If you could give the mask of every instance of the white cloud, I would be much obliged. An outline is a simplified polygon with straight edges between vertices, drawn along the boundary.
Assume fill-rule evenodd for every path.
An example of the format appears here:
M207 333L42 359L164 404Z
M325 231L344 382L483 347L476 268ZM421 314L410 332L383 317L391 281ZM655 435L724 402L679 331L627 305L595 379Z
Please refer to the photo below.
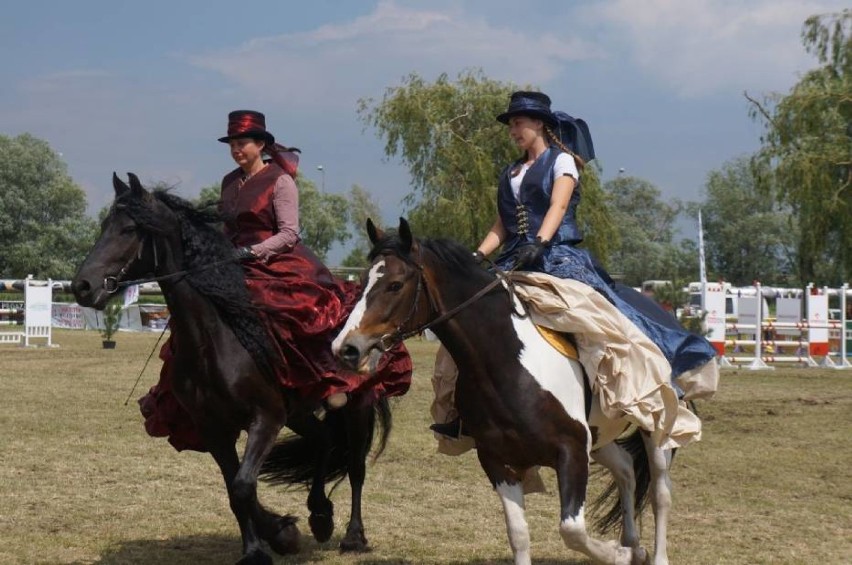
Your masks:
M588 14L606 25L615 27L614 33L627 38L625 52L647 72L658 77L682 95L693 96L725 90L786 90L797 78L797 74L816 65L814 59L805 53L800 37L802 23L810 15L842 10L844 3L834 0L614 0L604 5L596 5Z
M343 23L323 25L313 30L251 40L236 48L192 56L189 60L197 66L220 73L244 88L273 100L288 99L302 107L338 105L351 112L358 97L378 95L385 87L395 83L411 71L428 78L439 72L455 73L464 69L482 67L489 77L521 83L543 84L562 72L571 61L595 58L602 56L594 47L575 36L509 27L495 27L482 18L451 9L444 11L407 8L390 1L381 1L370 14Z

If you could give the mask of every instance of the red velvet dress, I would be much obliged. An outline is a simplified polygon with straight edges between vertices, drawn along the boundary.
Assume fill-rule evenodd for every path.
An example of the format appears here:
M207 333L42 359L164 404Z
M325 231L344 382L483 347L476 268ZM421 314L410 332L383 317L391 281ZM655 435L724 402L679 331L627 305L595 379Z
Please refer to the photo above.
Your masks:
M315 255L301 243L296 243L292 250L275 255L267 263L257 260L243 263L247 286L278 355L277 375L282 386L296 389L306 402L316 404L334 392L355 392L367 394L371 399L404 394L410 386L412 365L409 355L401 344L382 358L376 374L371 377L343 369L331 353L331 344L358 300L358 285L335 278ZM225 233L236 247L255 245L276 233L277 225L272 201L275 182L283 172L276 164L271 163L241 186L236 181L242 171L236 170L223 179L222 204L226 219ZM176 401L171 392L170 362L172 345L170 339L160 353L164 362L159 382L140 402L147 432L155 436L168 436L171 444L177 449L205 450L189 416Z

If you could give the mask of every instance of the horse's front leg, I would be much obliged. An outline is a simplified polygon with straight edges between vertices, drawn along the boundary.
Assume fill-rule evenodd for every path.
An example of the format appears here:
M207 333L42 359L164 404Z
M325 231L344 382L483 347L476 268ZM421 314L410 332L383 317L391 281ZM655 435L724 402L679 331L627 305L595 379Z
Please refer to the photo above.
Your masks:
M499 460L490 455L480 448L477 452L480 463L482 467L500 498L504 513L508 538L513 555L515 565L531 565L529 528L525 516L524 496L522 483L520 477L510 472L506 466Z
M310 512L309 525L314 538L321 543L328 541L334 532L334 505L325 492L325 486L334 442L328 425L324 423L316 426L309 437L319 445L316 451L314 473L307 501L307 505Z
M232 510L240 523L243 539L244 557L237 563L244 564L272 564L271 558L261 549L260 539L265 538L272 543L274 549L279 552L292 553L298 551L298 533L295 527L294 520L285 518L280 524L271 523L274 516L261 507L257 498L257 479L262 464L269 453L282 426L276 419L267 414L262 413L257 416L249 427L244 455L237 471L230 484L229 495ZM277 527L277 531L269 531Z
M351 490L351 507L350 518L345 535L340 544L341 551L348 552L362 552L368 550L368 541L364 532L361 509L363 484L366 476L366 459L369 452L375 418L372 405L364 405L354 398L344 412L348 445L348 473Z
M649 433L642 431L642 438L645 445L651 476L651 499L655 522L655 551L653 565L668 565L667 548L667 529L668 517L672 502L671 485L669 471L671 460L671 451L658 448Z
M239 497L235 487L235 480L240 468L239 458L233 441L226 439L217 434L210 434L215 440L207 440L206 443L223 476L229 499L231 509L238 523L241 535L243 556L239 563L263 564L264 565L273 563L270 557L262 550L259 536L252 518L252 512Z

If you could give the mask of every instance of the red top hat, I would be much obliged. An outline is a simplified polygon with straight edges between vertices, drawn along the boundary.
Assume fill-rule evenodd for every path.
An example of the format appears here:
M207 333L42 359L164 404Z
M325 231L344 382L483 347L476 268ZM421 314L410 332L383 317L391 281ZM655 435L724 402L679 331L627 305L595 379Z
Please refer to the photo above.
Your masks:
M265 117L262 113L250 110L237 110L229 113L228 120L227 136L218 139L219 142L228 143L231 139L240 138L252 138L261 140L265 142L267 147L271 148L275 142L274 136L266 130Z

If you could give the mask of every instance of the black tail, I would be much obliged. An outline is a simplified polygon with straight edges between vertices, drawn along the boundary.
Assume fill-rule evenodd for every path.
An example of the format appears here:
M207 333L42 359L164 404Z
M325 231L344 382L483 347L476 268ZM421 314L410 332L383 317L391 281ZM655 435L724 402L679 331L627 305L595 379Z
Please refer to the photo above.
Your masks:
M323 443L315 439L296 435L291 435L281 440L274 446L261 467L260 478L270 484L294 487L309 486L313 483ZM348 474L350 457L350 443L347 433L345 416L340 409L328 413L325 421L331 441L324 479L325 483L342 480ZM385 448L392 426L392 415L387 400L382 398L371 407L363 408L370 411L367 425L364 431L367 435L365 445L372 446L377 424L380 428L379 444L374 457L378 457Z
M637 518L647 505L651 478L649 463L640 430L636 429L632 434L625 438L617 440L618 445L627 451L632 458L635 478L635 488L634 507ZM612 480L601 494L591 505L591 513L596 514L603 509L606 505L611 504L609 511L595 520L595 528L602 534L606 533L621 525L622 512L618 489L615 480Z

